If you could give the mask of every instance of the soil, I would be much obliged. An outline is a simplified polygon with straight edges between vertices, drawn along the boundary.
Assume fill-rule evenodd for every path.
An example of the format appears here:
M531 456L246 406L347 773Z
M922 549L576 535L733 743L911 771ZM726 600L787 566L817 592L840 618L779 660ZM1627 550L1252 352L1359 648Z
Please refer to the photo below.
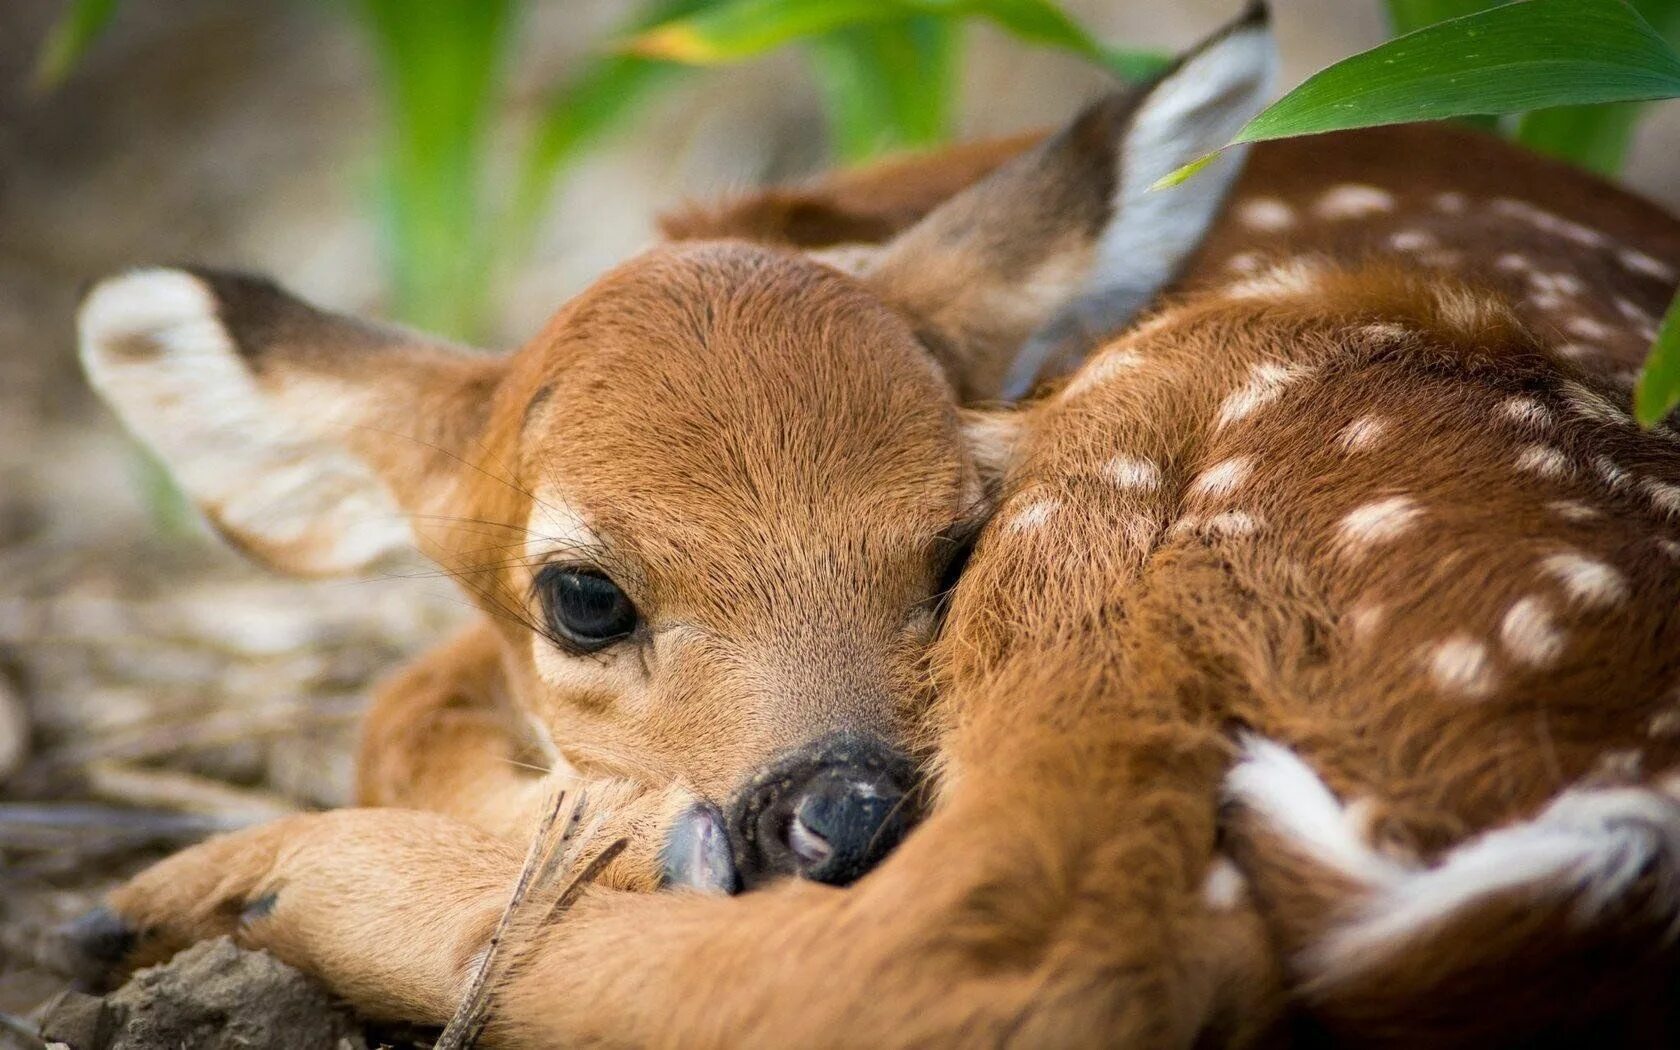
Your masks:
M50 1043L61 1043L70 1050L177 1050L183 1046L211 1050L368 1050L370 1044L361 1025L308 978L264 952L241 951L226 937L194 946L163 965L138 972L122 989L105 998L68 993L57 1002L42 1024L42 1036Z

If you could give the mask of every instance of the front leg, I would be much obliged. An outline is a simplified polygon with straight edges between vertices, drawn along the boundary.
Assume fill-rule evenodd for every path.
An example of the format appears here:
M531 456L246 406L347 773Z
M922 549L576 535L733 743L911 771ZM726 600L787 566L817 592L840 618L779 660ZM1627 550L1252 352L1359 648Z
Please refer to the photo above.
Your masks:
M379 688L364 722L358 760L357 804L428 811L448 816L523 849L561 792L588 801L587 819L598 819L597 848L622 838L627 846L600 876L602 886L653 891L670 879L697 888L732 891L735 872L709 829L723 820L717 810L680 783L651 788L627 780L582 778L565 766L544 774L533 770L519 743L519 716L510 698L494 630L479 622L448 643L425 654ZM679 826L684 829L673 854L663 849L668 835Z

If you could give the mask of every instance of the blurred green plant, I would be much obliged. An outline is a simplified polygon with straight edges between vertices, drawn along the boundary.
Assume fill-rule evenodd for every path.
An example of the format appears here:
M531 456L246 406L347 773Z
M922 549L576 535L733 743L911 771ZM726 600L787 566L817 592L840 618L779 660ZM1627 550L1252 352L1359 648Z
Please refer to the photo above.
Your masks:
M1148 77L1168 60L1157 52L1113 47L1097 39L1051 0L649 0L621 25L610 43L550 91L530 132L506 207L489 207L487 142L514 29L529 0L355 0L344 5L370 38L380 61L388 124L381 199L396 312L409 321L467 339L482 333L498 273L521 258L557 180L585 150L626 125L640 104L692 66L719 66L750 60L791 44L801 48L820 92L837 156L852 163L891 149L931 146L948 137L956 110L964 24L984 20L1028 43L1061 49L1125 78ZM1254 120L1238 141L1252 141L1400 121L1454 118L1505 132L1517 141L1607 175L1619 173L1636 125L1650 100L1680 96L1680 0L1433 0L1385 0L1395 40L1321 70ZM73 0L42 51L36 82L48 87L60 81L110 18L117 0ZM1636 395L1638 416L1649 424L1680 404L1680 304L1679 299L1664 323Z

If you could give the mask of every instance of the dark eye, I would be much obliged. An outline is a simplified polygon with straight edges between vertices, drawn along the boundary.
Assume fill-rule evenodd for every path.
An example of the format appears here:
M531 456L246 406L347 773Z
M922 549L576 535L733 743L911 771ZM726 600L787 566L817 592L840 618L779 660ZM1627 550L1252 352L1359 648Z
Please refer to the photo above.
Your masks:
M638 616L635 606L619 587L604 575L594 571L550 565L539 572L535 581L535 587L549 627L560 639L585 652L597 651L629 635L637 626Z

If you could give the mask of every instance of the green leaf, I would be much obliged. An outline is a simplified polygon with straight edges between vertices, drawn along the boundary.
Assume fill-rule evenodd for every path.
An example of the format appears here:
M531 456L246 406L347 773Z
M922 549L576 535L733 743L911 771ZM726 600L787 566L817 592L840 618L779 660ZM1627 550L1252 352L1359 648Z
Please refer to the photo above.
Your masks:
M1340 62L1313 76L1250 122L1235 141L1248 142L1384 124L1518 111L1562 105L1653 99L1680 95L1680 59L1651 28L1620 0L1525 0L1436 24Z
M1525 146L1576 164L1603 175L1614 176L1622 169L1636 126L1646 107L1639 103L1619 103L1594 106L1574 106L1540 110L1524 115L1514 137ZM1634 0L1634 8L1671 47L1680 46L1680 0Z
M887 150L934 145L948 137L955 93L956 25L948 20L919 16L888 24L854 27L829 33L809 42L812 65L823 97L838 154L847 162L862 161Z
M758 56L778 47L844 30L898 22L913 16L989 19L1021 40L1074 52L1127 78L1141 78L1163 69L1171 58L1158 52L1107 48L1050 0L729 0L691 17L672 21L631 38L625 46L634 54L696 65L726 64Z
M39 55L34 75L35 88L43 92L53 90L62 84L98 37L108 26L117 9L117 0L72 0L68 8L50 30Z
M851 27L871 25L903 17L908 12L898 0L734 0L713 6L692 16L665 23L632 37L625 45L627 51L643 57L695 65L721 65L755 57L789 43Z
M1676 295L1661 325L1654 345L1637 384L1635 395L1635 412L1640 423L1648 427L1663 421L1680 403L1680 295Z

